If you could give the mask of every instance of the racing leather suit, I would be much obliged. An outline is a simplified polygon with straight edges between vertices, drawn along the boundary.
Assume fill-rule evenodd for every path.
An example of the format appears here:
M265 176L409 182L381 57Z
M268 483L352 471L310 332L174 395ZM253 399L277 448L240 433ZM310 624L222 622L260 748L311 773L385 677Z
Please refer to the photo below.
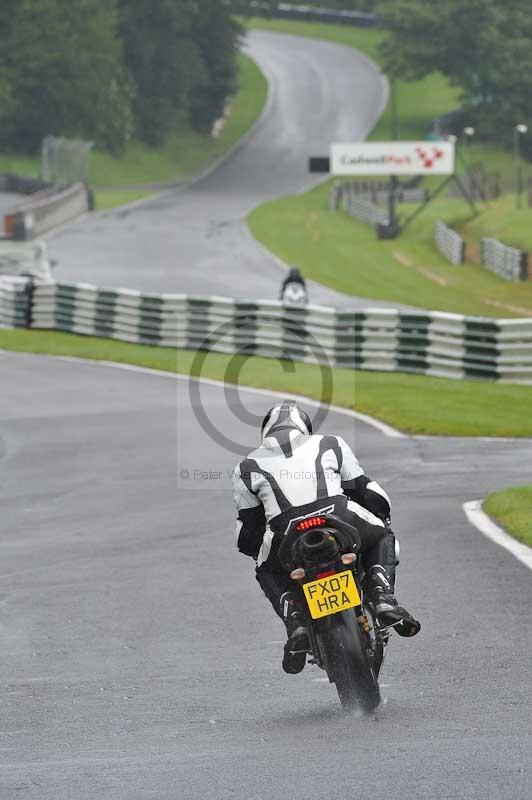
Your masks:
M378 582L382 578L392 592L397 561L395 536L383 521L389 519L390 503L386 492L366 475L349 445L339 436L285 432L266 438L261 446L240 462L233 473L233 486L238 515L237 524L237 546L241 552L255 559L257 580L279 616L283 617L280 601L283 594L293 589L293 582L283 569L277 557L277 549L290 520L334 503L335 511L358 529L362 544L361 550L367 575L373 575Z

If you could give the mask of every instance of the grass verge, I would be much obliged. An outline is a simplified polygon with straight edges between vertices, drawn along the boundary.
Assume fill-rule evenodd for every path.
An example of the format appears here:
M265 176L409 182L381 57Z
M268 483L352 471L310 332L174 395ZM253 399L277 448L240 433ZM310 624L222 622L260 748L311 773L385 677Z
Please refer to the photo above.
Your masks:
M469 251L477 261L480 238L487 236L493 237L513 246L532 253L532 241L531 210L527 208L516 209L514 195L504 195L499 198L481 206L479 216L470 220L465 224L458 222L458 227L470 246ZM443 213L449 213L450 209L443 209Z
M334 369L331 401L335 404L377 417L395 427L413 434L469 436L503 436L532 437L532 387L484 382L457 381L396 373L357 372L346 369ZM198 375L198 365L194 363L197 354L193 351L131 344L64 333L20 330L0 330L0 349L113 361L184 374ZM319 367L300 363L278 362L272 359L211 353L206 356L201 373L202 377L239 383L248 386L305 395L320 400L322 396L322 376Z
M496 492L490 495L483 504L483 510L496 521L511 535L525 544L532 547L532 485L528 485Z
M500 234L509 243L532 243L529 210L511 211L511 198L504 197L488 207L473 221L468 206L461 200L446 198L434 201L395 241L377 241L373 228L355 220L342 211L330 212L328 202L330 186L328 182L302 195L291 196L261 205L249 215L248 223L254 236L281 259L301 268L306 277L311 278L348 294L426 308L470 315L505 317L532 316L532 281L517 283L504 280L477 263L454 266L439 254L434 245L434 221L440 217L460 229L478 252L478 238L487 231ZM406 215L407 206L401 206L401 213Z
M261 113L267 95L267 82L255 63L245 55L238 54L239 74L239 90L233 101L231 112L219 137L215 138L195 132L182 120L177 129L161 148L151 148L138 142L132 142L122 157L115 157L105 152L94 151L90 160L90 181L93 186L116 186L122 188L133 185L158 183L175 179L186 179L200 172L227 152L249 129ZM13 172L25 175L38 175L40 167L39 157L20 157L0 154L0 172Z
M120 206L151 196L150 192L130 190L108 190L100 189L95 192L95 206L96 210L108 210Z

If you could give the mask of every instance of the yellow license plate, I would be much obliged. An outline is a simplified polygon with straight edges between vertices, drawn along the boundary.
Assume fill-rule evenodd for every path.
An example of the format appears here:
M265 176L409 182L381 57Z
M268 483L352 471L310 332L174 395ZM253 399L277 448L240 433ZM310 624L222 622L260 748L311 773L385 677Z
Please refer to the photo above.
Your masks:
M312 618L315 619L339 612L354 607L359 606L361 602L357 587L352 572L348 570L304 584L303 587L307 602Z

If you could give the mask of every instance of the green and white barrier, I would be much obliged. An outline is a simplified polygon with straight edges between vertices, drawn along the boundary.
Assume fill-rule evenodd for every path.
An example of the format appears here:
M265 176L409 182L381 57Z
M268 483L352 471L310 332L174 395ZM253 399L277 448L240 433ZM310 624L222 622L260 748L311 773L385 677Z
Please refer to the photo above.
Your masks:
M200 297L177 294L152 295L129 290L108 290L85 284L26 282L20 278L16 284L0 278L0 324L66 331L137 343L284 358L356 369L410 372L458 379L478 378L532 383L532 319L485 319L440 312L366 308L360 311L349 311L314 305L299 307L268 300L246 301L214 296Z

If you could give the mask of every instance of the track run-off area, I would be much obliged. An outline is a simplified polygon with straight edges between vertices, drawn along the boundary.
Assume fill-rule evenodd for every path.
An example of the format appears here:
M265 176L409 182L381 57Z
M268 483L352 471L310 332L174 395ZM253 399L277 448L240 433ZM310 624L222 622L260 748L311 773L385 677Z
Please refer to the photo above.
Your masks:
M422 621L421 635L409 641L394 637L382 673L383 704L371 718L342 714L335 689L317 668L308 666L300 676L285 676L280 667L285 632L254 580L253 562L236 552L230 472L240 458L207 435L197 420L186 378L76 360L0 352L0 464L1 642L0 800L329 800L500 800L528 800L532 795L531 570L468 523L462 506L500 488L525 482L532 462L532 441L393 436L349 414L331 410L319 432L340 434L354 447L362 464L391 494L394 527L402 544L397 596ZM373 125L386 99L386 84L374 66L352 50L323 42L256 32L247 46L269 79L271 99L253 135L212 174L188 189L170 191L138 207L94 215L51 236L58 278L141 290L276 298L284 268L252 240L244 216L261 200L308 188L317 179L306 172L307 155L325 153L331 139L363 138ZM205 381L200 384L202 408L217 430L252 450L257 445L258 426L235 418L221 385ZM260 419L277 398L267 391L240 389L247 412ZM312 301L356 305L357 301L313 285Z
M382 675L384 702L373 719L343 716L335 691L316 667L307 667L300 676L285 676L280 667L284 630L255 583L252 562L236 552L229 473L239 457L216 444L201 430L190 404L187 379L61 359L1 353L3 390L0 395L2 604L2 734L0 798L135 798L228 800L320 797L334 791L337 798L492 798L503 797L528 798L532 789L530 724L532 685L530 665L531 617L526 612L532 593L529 570L509 553L487 540L466 519L461 504L505 484L518 484L532 457L532 441L393 438L345 414L330 412L321 431L340 434L353 444L367 472L380 480L392 496L394 525L402 542L398 597L422 619L423 632L414 640L393 639ZM200 387L204 411L226 435L253 448L256 431L235 418L227 407L222 387L209 382ZM248 411L260 416L275 400L267 392L240 392Z

